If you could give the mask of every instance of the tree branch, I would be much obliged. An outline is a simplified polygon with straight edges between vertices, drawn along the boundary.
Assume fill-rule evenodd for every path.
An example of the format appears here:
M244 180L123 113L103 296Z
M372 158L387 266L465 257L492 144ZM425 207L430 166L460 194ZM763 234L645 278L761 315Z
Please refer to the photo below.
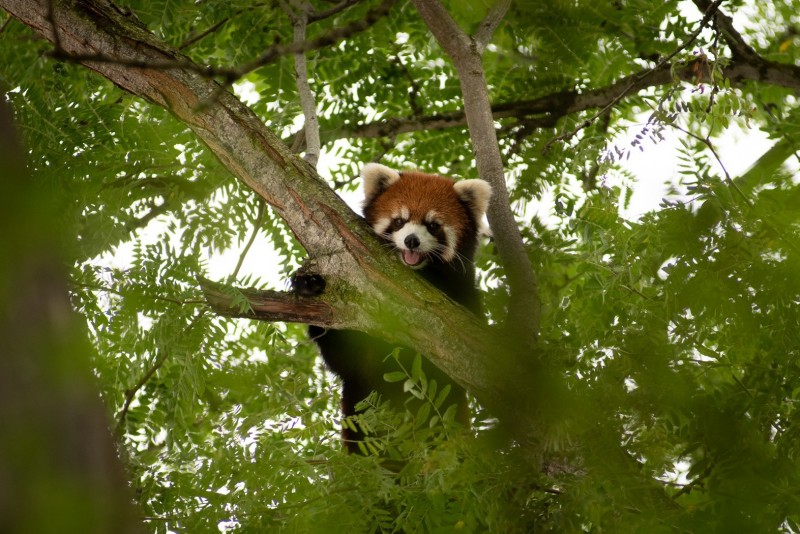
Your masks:
M312 166L316 168L320 156L321 146L315 96L309 84L305 52L294 53L296 83L304 117L304 125L303 130L305 137L305 154L304 159ZM311 6L304 0L292 0L293 9L282 0L281 5L291 20L293 28L294 44L304 43L306 39L306 30L308 22L308 16Z
M439 45L451 59L455 62L455 57L461 57L466 49L471 45L470 40L443 6L438 0L432 0L428 2L422 0L413 2L422 19L431 31L436 39Z
M364 0L342 0L342 1L328 9L323 11L313 11L308 14L308 22L310 23L325 19L335 15L354 5L361 3Z
M205 37L209 35L217 30L230 20L230 17L225 17L210 27L203 31L195 35L191 36L178 46L179 49L182 50L191 46Z
M391 59L391 62L395 64L403 73L409 84L408 99L409 106L414 117L418 117L422 115L423 111L423 105L419 102L420 88L419 83L411 74L400 53L395 53Z
M694 83L711 82L711 69L706 59L695 59L683 65L665 64L659 69L647 69L623 78L607 86L587 91L568 90L549 94L535 99L494 104L491 108L493 120L510 119L528 120L532 116L537 116L534 126L539 127L553 127L561 117L594 108L605 108L610 103L621 100L625 95L620 96L624 91L629 96L646 88L673 83L678 80ZM322 128L326 133L322 141L326 144L340 138L366 138L389 137L417 131L463 127L467 125L466 115L462 109L454 112L408 118L394 118L368 123L349 129L340 129L327 125ZM753 81L800 90L800 66L774 62L758 57L749 62L735 61L722 68L723 77L738 85Z
M708 14L712 14L716 25L720 28L727 44L730 48L734 59L752 62L761 59L755 50L745 42L740 33L735 29L731 18L721 11L716 8L712 10L713 4L708 0L692 0L700 11ZM719 2L714 2L718 7Z
M171 303L182 306L198 304L202 304L203 301L190 299L177 299L169 297L147 293L138 293L138 297L143 297L158 301ZM69 282L75 287L79 287L93 291L97 291L114 294L124 297L130 295L123 290L91 284L81 283L73 280Z
M0 509L3 532L40 532L54 529L65 532L143 532L137 507L109 427L109 421L91 370L90 355L94 352L87 338L85 318L79 318L69 302L64 266L68 258L63 256L61 202L31 185L33 180L27 171L24 149L13 122L13 112L5 99L0 99L0 165L3 175L3 192L0 227L15 230L0 232L0 255L14 260L5 262L0 283L0 448ZM46 23L46 6L42 12Z
M229 286L200 277L199 281L207 302L215 313L229 317L257 319L272 322L278 321L311 324L328 328L335 328L345 326L337 320L337 316L333 308L320 299L300 297L293 292L284 292L269 290L247 289L236 289L234 294ZM249 309L243 309L237 305L237 297L243 297L249 304Z
M463 32L438 0L414 0L414 5L440 45L452 60L460 81L465 113L479 176L491 184L493 195L487 215L494 235L496 246L504 268L511 296L506 325L515 327L515 337L522 347L533 347L539 331L540 305L536 280L518 227L510 208L511 204L505 182L503 165L493 121L487 84L485 78L478 44ZM497 11L492 8L493 17L502 10L503 1L499 1Z
M137 392L146 384L159 368L163 365L166 360L168 355L166 352L162 352L156 359L152 366L140 379L134 386L125 391L125 400L123 406L117 416L116 433L120 435L128 412Z
M473 37L478 46L478 52L482 54L489 42L496 29L502 21L511 5L511 0L497 0L492 6L480 25Z
M666 65L678 54L695 41L701 32L717 11L719 6L723 0L714 0L714 2L709 4L702 19L695 30L684 40L682 44L666 56L660 59L656 66L650 69L651 73L661 69ZM584 121L573 130L550 140L545 147L546 148L556 141L563 141L568 140L575 136L580 131L589 126L602 115L607 112L617 103L623 98L634 90L637 80L635 78L609 102L592 117ZM641 76L647 76L647 70Z

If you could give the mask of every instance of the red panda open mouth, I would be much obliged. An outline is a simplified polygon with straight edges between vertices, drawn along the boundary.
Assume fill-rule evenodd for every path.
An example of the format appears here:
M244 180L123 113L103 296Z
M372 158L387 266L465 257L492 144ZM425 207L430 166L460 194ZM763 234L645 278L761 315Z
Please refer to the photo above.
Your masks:
M413 267L418 265L422 262L424 258L423 254L417 251L411 250L402 250L401 253L403 261L408 265Z

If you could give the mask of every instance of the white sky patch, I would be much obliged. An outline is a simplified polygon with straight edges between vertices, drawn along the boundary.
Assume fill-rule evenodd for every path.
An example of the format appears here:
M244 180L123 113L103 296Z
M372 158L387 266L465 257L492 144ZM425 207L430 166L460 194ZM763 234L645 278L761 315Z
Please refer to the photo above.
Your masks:
M621 161L621 166L633 174L636 178L630 203L627 209L621 207L620 214L628 220L634 220L651 211L657 210L664 199L668 197L670 189L676 188L679 182L678 164L679 160L679 139L686 137L683 133L667 127L661 132L665 140L655 143L643 140L642 151L629 146L631 142L645 124L648 114L640 123L632 124L624 134L611 141L611 146L629 147L630 157ZM748 129L733 122L722 136L711 141L729 175L734 178L745 173L776 141L768 139L767 134L755 128ZM720 176L725 176L720 163L712 159L712 170ZM612 176L608 181L612 184L618 183Z
M624 379L624 385L627 391L630 392L634 391L634 390L638 389L638 385L635 380L629 377L628 377Z
M670 483L681 487L690 483L691 481L688 477L691 464L690 462L681 460L673 464L673 469L664 473L664 474L659 477L662 481Z
M246 80L240 80L233 84L233 92L246 106L251 106L257 103L262 98L255 89L255 84Z
M666 280L670 274L666 270L677 263L677 257L671 257L664 261L657 271L657 275L660 280Z

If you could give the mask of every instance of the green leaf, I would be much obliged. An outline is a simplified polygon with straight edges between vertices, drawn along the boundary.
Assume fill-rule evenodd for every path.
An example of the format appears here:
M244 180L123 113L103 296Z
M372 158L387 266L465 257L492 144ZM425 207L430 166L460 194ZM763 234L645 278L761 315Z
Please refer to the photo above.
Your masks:
M436 397L434 403L434 405L437 409L442 407L443 404L447 398L451 389L451 385L447 383L442 389Z
M401 371L394 371L392 372L384 373L383 378L386 381L391 383L398 382L407 378L406 372Z
M414 358L411 373L411 377L416 381L420 381L424 378L424 374L422 368L422 359L421 354L417 353Z

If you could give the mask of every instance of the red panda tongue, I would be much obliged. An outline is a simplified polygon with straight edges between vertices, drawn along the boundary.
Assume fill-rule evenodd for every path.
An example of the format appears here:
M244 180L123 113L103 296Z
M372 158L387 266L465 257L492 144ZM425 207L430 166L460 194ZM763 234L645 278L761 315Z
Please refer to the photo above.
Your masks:
M402 253L403 259L406 264L410 266L416 265L420 262L422 258L422 254L416 251L408 250L403 250Z

